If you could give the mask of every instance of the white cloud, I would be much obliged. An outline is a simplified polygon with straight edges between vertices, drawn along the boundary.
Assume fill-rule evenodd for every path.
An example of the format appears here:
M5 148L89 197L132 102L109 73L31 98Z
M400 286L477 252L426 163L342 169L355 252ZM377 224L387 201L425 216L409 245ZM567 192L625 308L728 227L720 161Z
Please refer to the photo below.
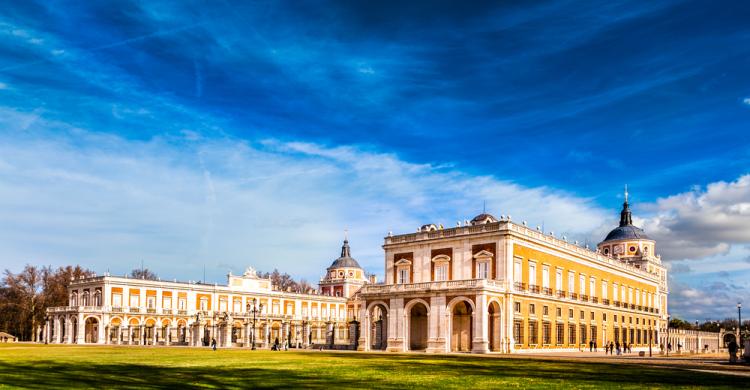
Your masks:
M8 85L2 82L0 82L0 90L4 90L8 88Z
M750 200L750 175L745 175L732 182L717 182L709 184L705 189L698 188L691 191L659 199L655 204L644 206L654 214L640 221L648 234L657 240L658 247L666 260L681 259L697 259L715 255L728 253L733 244L750 243Z
M421 223L434 222L450 226L481 211L482 201L487 200L488 211L544 223L559 232L583 235L600 223L604 212L585 199L548 188L529 188L490 177L475 177L461 172L401 161L397 156L350 147L336 147L270 140L256 144L228 138L157 137L145 142L71 129L65 136L33 132L35 127L59 127L40 118L23 137L7 137L0 145L0 211L5 222L0 227L0 266L15 268L25 262L63 264L79 262L100 271L127 272L143 260L163 277L200 278L204 262L215 281L231 268L236 272L248 265L267 270L274 267L314 281L338 254L343 229L349 228L354 254L368 270L383 274L381 241L390 229L397 233L413 232Z
M744 100L743 98L743 103L747 105L750 105L750 98L745 98Z

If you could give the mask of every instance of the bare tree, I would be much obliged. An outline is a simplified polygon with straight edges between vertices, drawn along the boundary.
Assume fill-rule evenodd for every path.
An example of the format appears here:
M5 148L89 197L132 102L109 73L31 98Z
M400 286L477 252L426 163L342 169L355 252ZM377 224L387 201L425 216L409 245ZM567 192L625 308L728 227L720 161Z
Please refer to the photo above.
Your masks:
M146 268L142 268L144 269L133 269L131 272L130 277L136 279L154 280L158 280L159 279L157 275L153 272Z

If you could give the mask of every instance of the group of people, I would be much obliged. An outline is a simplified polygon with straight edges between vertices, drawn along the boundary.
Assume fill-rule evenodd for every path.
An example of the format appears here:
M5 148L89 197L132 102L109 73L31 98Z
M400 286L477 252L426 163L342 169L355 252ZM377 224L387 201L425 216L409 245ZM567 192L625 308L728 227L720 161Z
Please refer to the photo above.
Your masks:
M624 353L632 353L632 344L624 343L620 344L618 340L617 342L610 342L609 344L605 344L605 355L607 354L612 355L616 353L618 356Z

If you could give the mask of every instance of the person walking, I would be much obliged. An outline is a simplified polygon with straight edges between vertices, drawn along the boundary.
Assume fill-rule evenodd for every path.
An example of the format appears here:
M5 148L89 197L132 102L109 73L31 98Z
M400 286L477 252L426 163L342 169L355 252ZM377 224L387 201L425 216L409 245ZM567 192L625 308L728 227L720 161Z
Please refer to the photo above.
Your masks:
M211 346L214 352L217 348L217 344L215 338L212 338L211 342Z
M598 352L598 346L596 341L595 340L593 344L594 352Z
M620 344L618 340L615 345L616 347L617 356L620 356L621 354Z
M589 342L590 352L593 352L593 343L594 345L593 341L591 341Z
M274 349L272 350L278 351L280 350L279 345L279 341L278 337L276 337L274 343Z
M734 339L727 344L727 346L729 354L729 362L732 363L736 363L737 361L737 357L738 345Z
M606 356L609 352L609 345L607 344L605 344L605 354Z
M614 353L614 348L615 346L613 342L610 342L610 355L613 355Z

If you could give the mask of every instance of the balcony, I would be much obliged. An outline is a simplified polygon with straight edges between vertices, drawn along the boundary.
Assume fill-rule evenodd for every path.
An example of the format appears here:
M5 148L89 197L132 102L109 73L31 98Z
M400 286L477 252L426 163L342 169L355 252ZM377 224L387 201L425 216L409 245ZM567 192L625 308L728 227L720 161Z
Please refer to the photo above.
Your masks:
M529 285L529 291L532 293L536 293L536 294L540 293L540 290L539 286L535 285Z
M543 287L543 293L548 296L552 296L553 295L553 291L552 289L547 287Z
M514 289L517 291L525 292L526 290L526 284L521 282L515 282L514 285Z
M580 300L586 302L589 300L589 296L584 294L580 294Z
M162 314L171 315L173 311L172 310L171 308L165 308L163 309L162 310Z
M138 307L130 307L128 310L129 313L141 313L141 309Z
M556 294L557 298L565 298L566 296L566 295L565 291L560 290L556 290Z
M630 309L633 310L635 309L635 305L634 304L630 304Z
M605 298L603 299L602 300L602 304L606 305L610 305L610 300Z
M599 301L598 297L592 296L591 299L592 303L593 303L597 304Z
M578 300L578 294L573 292L572 292L568 295L570 295L570 299L576 300L577 298Z
M187 311L188 310L178 310L177 313L179 315L186 315L188 314Z
M111 311L117 313L121 313L123 312L123 308L121 307L112 307Z
M439 281L407 284L373 285L366 285L361 288L360 294L377 294L392 293L416 291L425 292L432 290L456 290L467 289L488 288L496 290L504 290L504 281L500 280L480 279L468 279L464 280Z
M615 300L614 303L613 301L615 307L620 307L621 305L620 301Z
M156 313L156 309L154 308L147 308L147 313L151 314L155 314Z

